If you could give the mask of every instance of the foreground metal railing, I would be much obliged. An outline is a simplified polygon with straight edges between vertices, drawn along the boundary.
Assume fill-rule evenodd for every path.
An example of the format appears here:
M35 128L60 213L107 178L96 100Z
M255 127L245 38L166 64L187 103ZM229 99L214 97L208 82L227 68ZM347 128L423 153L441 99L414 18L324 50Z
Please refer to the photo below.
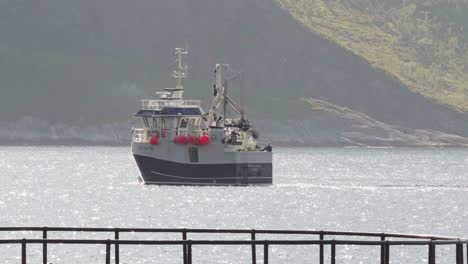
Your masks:
M116 264L120 263L120 245L180 245L182 249L182 259L184 264L192 264L193 245L251 245L251 259L253 264L257 264L257 246L263 247L263 263L267 264L269 260L269 246L274 245L319 245L319 263L324 264L324 246L330 247L330 254L329 259L332 264L336 264L337 245L376 246L380 247L380 264L390 264L390 254L392 246L427 246L428 258L428 264L436 264L436 246L441 245L455 245L455 264L463 264L464 255L463 250L465 246L468 257L468 240L460 238L425 235L381 233L357 232L318 231L304 230L265 230L243 229L165 229L143 228L90 228L68 227L0 227L0 232L10 232L25 231L42 233L42 238L36 239L0 239L0 244L16 244L21 245L21 264L27 264L27 244L42 244L42 263L47 264L48 251L47 246L51 244L76 244L101 245L105 246L105 264L111 264L111 247L114 247L114 260ZM99 232L113 234L115 239L53 239L47 238L51 232ZM181 240L123 240L119 239L121 233L177 233L181 235ZM188 240L189 234L247 234L250 240ZM313 238L297 240L293 239L281 240L257 240L257 235L309 235ZM359 237L367 239L355 240L326 240L327 236ZM390 238L397 239L412 239L410 240L389 240ZM378 240L369 240L374 237Z

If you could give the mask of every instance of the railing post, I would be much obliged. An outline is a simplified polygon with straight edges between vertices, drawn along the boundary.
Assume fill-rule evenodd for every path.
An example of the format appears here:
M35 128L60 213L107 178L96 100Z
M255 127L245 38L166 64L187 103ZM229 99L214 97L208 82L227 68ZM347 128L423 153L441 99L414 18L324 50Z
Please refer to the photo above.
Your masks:
M26 241L24 238L21 243L21 258L22 264L26 264L27 263L26 248Z
M384 264L385 262L385 246L383 243L381 246L381 264ZM385 234L381 234L381 241L385 241L386 237Z
M187 256L188 252L187 251L187 245L185 244L183 244L183 263L186 264L188 263ZM187 240L187 233L184 228L184 231L182 231L182 238L183 240Z
M323 231L320 231L320 233L319 238L321 242L319 246L320 247L319 252L319 262L320 264L324 264L324 244L323 246L324 235Z
M430 264L434 264L436 263L435 256L435 245L432 240L431 241L428 246L428 263Z
M256 264L256 245L254 244L252 244L252 264ZM256 234L254 229L252 229L251 234L251 240L254 241L256 240Z
M111 253L110 250L111 246L110 241L109 239L106 243L106 264L110 264L111 256L110 258Z
M331 264L336 264L336 244L334 239L331 244Z
M43 246L43 253L42 251L43 255L42 257L43 259L43 264L47 264L47 242L43 242L42 248ZM43 227L42 230L42 237L43 239L47 239L48 235L47 231L47 227Z
M191 240L188 240L187 243L187 264L192 264L192 245Z
M384 247L384 264L389 264L390 262L390 246L387 240L386 243Z
M117 243L116 242L114 246L115 250L115 264L119 264L120 260L118 259L120 259L119 255L120 257L119 250L119 244ZM117 227L114 232L114 238L115 240L119 240L119 230Z
M268 241L265 241L264 244L264 262L262 263L267 264L268 264L269 260L269 256L268 255L269 251L269 247L267 246L269 246Z
M456 264L463 264L463 244L460 242L459 241L456 245Z

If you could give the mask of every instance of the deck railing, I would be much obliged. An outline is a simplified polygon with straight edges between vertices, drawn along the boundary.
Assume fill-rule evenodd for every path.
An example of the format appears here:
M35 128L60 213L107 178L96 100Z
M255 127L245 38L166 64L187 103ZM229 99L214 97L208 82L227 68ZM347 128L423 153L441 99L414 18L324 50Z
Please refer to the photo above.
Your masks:
M188 130L156 128L155 129L141 128L132 128L132 141L139 143L145 143L149 142L149 140L152 134L156 135L160 138L165 138L171 140L177 135L188 136L199 136L208 134L208 130Z
M142 100L142 109L145 110L161 110L165 107L200 107L200 100Z
M330 247L330 260L332 264L336 264L336 256L340 253L336 250L338 245L375 246L380 248L380 264L390 264L391 246L427 246L428 264L436 264L436 247L440 245L455 245L455 264L463 264L464 255L463 251L465 246L468 256L468 240L454 237L445 237L425 235L357 232L318 231L304 230L271 230L227 229L164 229L142 228L90 228L68 227L0 227L0 232L14 232L19 231L40 232L42 236L36 239L25 238L19 239L0 239L0 244L16 244L21 245L21 264L27 264L27 246L33 244L42 244L42 263L47 264L48 252L47 246L51 244L82 244L103 245L105 249L105 264L111 264L111 247L114 247L114 263L118 264L120 260L120 245L181 245L181 262L185 264L192 264L193 245L251 245L251 260L252 264L257 264L257 246L263 247L263 263L267 264L269 260L269 246L276 245L319 245L318 264L324 264L324 247ZM99 232L113 234L115 239L49 239L50 232ZM121 233L137 233L179 233L181 240L119 240ZM212 234L246 234L246 240L190 240L188 235L197 233ZM312 239L257 240L257 235L310 235ZM355 240L346 240L326 239L327 236L359 237L367 239ZM409 239L411 240L389 240L390 239ZM317 263L311 259L310 263ZM376 240L369 239L374 237Z

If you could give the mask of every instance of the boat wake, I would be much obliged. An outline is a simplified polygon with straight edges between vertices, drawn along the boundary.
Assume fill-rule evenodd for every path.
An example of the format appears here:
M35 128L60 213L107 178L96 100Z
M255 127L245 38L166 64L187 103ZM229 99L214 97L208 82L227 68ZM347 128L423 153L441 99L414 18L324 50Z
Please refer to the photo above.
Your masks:
M294 184L274 184L275 187L284 188L288 188L292 187L299 188L307 188L330 189L346 189L367 190L372 191L380 189L401 190L415 190L422 191L443 190L468 191L468 185L435 185L427 184L423 185L419 184L411 185L395 185L391 184L375 185L341 185L319 184L296 183Z

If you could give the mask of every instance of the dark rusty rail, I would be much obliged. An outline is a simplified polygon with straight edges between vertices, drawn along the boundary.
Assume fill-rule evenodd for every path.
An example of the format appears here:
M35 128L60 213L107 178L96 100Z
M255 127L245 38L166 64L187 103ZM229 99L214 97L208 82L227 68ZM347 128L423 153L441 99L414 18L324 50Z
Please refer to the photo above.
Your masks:
M380 264L390 264L390 258L391 246L428 246L428 264L436 264L436 245L455 245L456 264L463 264L464 259L463 250L465 246L468 257L468 240L461 238L425 235L383 233L357 232L319 231L307 230L265 230L243 229L185 229L143 228L91 228L69 227L0 227L0 232L16 232L20 231L35 232L41 232L42 237L37 239L0 239L0 244L21 244L21 260L23 264L27 264L27 244L42 244L42 256L43 264L47 264L48 244L85 244L104 245L106 253L105 264L111 264L111 247L114 247L114 262L118 264L120 260L120 245L177 245L182 246L183 264L192 264L192 257L193 245L250 245L252 249L252 263L256 264L257 258L257 246L263 247L263 263L269 263L269 245L319 245L319 263L324 264L324 246L330 247L330 260L332 264L336 263L337 245L380 246ZM119 240L121 233L180 233L182 240ZM114 235L114 239L49 239L50 232L81 232L106 233ZM212 234L248 234L250 240L189 240L188 235L197 233ZM258 234L269 235L311 235L313 239L258 240ZM362 240L325 239L327 236L358 237ZM411 240L389 240L390 239L409 239Z

